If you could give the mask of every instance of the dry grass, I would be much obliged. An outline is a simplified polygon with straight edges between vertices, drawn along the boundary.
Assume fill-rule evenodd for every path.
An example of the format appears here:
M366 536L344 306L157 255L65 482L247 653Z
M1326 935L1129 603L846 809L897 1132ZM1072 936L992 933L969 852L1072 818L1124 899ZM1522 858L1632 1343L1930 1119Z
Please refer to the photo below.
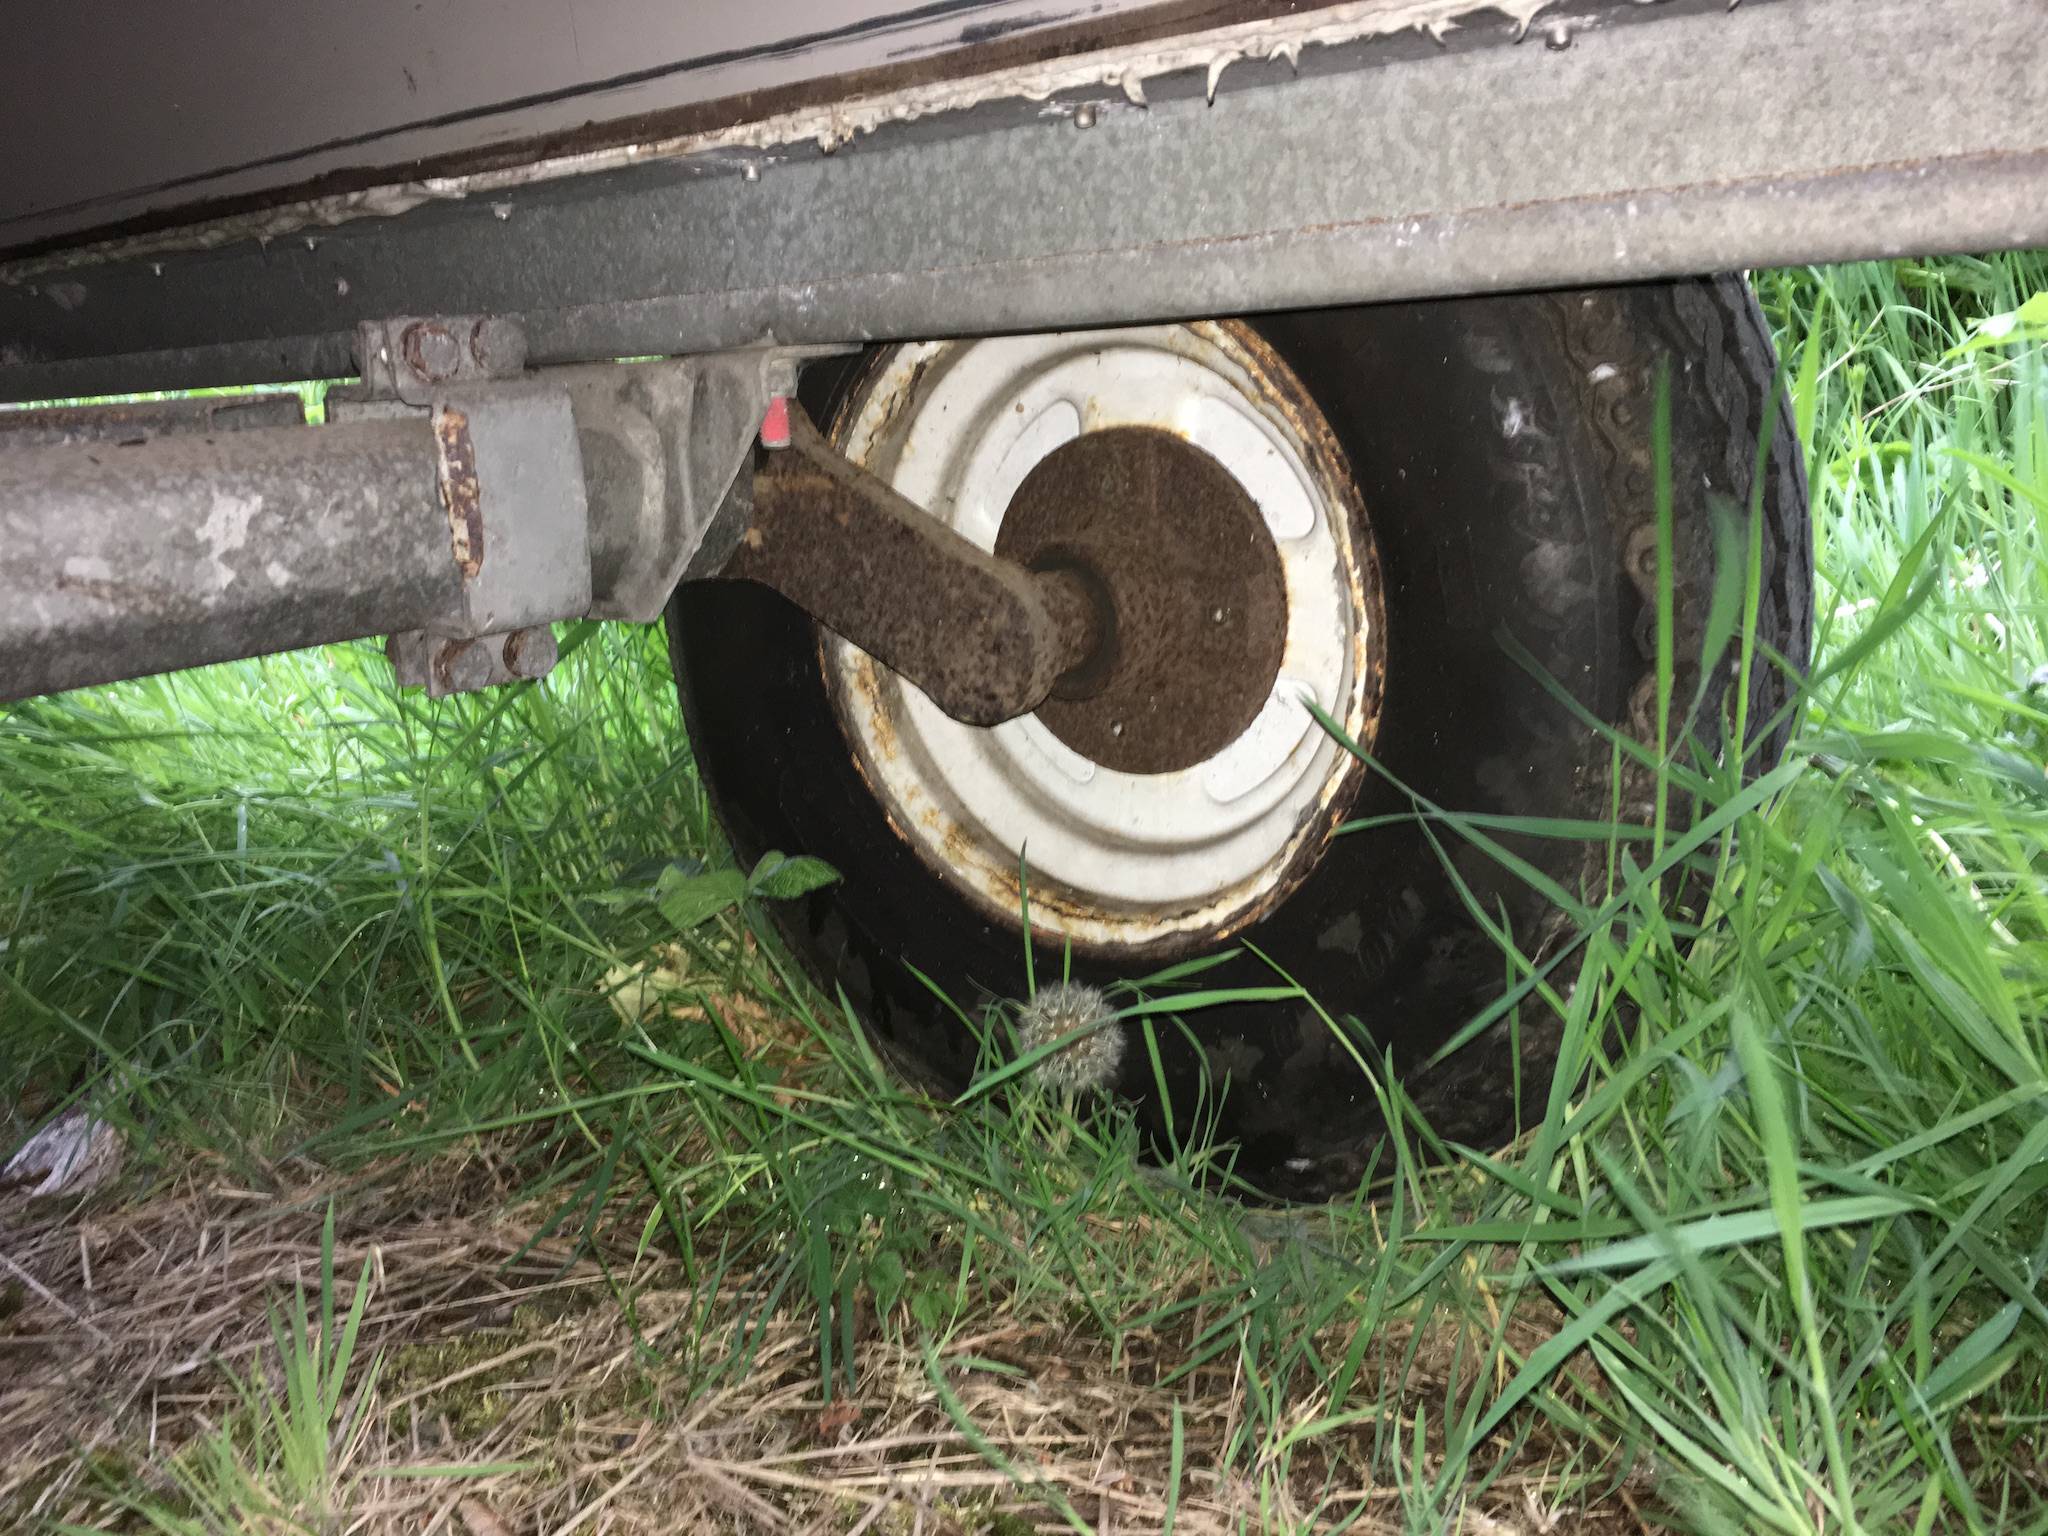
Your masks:
M815 1318L732 1275L714 1298L690 1287L678 1261L609 1232L579 1257L565 1241L531 1237L542 1212L505 1208L513 1149L476 1148L419 1166L387 1165L347 1179L290 1167L263 1189L196 1162L147 1197L122 1206L0 1198L0 1249L13 1280L0 1333L0 1506L10 1529L44 1521L122 1530L122 1496L152 1486L176 1502L163 1468L208 1436L235 1432L238 1378L278 1370L269 1317L299 1288L318 1292L324 1211L340 1212L332 1264L341 1311L367 1258L371 1295L355 1351L350 1397L381 1355L363 1431L334 1446L334 1500L308 1528L355 1533L663 1532L684 1529L793 1532L1146 1531L1215 1532L1309 1527L1350 1517L1360 1532L1399 1529L1396 1490L1346 1480L1363 1461L1341 1429L1296 1446L1279 1486L1253 1468L1217 1474L1244 1422L1235 1365L1211 1364L1166 1385L1204 1325L1129 1338L1114 1352L1086 1330L992 1317L933 1357L864 1316L851 1393L821 1398ZM1464 1520L1475 1536L1640 1529L1625 1487L1598 1518L1553 1504L1551 1469L1566 1451L1532 1442ZM1396 1402L1441 1402L1445 1378L1477 1343L1448 1321L1422 1339L1397 1326L1374 1338L1368 1359L1400 1381ZM718 1369L741 1328L761 1329L743 1375ZM1534 1316L1509 1325L1524 1356L1556 1321ZM1306 1428L1328 1407L1309 1396L1293 1412Z

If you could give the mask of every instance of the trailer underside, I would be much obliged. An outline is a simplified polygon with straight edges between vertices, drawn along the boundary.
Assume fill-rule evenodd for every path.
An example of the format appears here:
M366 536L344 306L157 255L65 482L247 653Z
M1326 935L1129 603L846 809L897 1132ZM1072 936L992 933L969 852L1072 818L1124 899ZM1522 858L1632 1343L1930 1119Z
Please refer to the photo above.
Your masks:
M2041 16L2026 0L1677 0L1483 6L1428 0L1368 0L910 84L670 136L613 142L592 126L569 154L442 175L390 172L347 190L190 224L160 208L149 231L25 255L0 268L0 400L353 375L357 324L400 314L492 314L518 322L539 364L753 346L1031 329L1664 276L1769 264L2048 243L2048 75L2038 68Z

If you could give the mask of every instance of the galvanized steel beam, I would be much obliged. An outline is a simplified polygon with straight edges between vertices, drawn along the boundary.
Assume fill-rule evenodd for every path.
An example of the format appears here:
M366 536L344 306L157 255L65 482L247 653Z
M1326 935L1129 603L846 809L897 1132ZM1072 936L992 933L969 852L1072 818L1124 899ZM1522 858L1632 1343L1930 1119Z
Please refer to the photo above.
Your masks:
M993 107L882 129L836 151L650 162L271 238L101 257L16 272L0 286L0 399L344 374L358 320L403 313L494 313L521 321L535 362L710 350L761 341L822 342L1075 325L1525 287L1615 281L1773 263L2048 243L2048 81L2038 0L1753 0L1733 10L1654 7L1520 43L1419 57L1384 40L1306 57L1313 68L1286 79L1287 64L1235 65L1247 87L1115 108L1018 114Z
M0 409L0 451L90 442L128 445L167 435L205 435L218 432L298 425L304 421L304 404L296 392L269 392L139 401L116 405Z
M592 519L577 421L567 391L539 379L467 381L430 401L321 427L233 429L235 409L215 420L212 401L22 413L23 431L0 430L0 701L179 668L384 633L413 639L393 659L438 694L540 673L552 664L551 622L588 613L593 605L592 521L658 534L666 525L643 504L643 483L602 483L607 518Z
M195 665L422 626L460 606L462 577L450 553L449 522L436 503L434 433L424 419L232 432L213 437L171 436L134 446L64 445L0 452L0 701Z

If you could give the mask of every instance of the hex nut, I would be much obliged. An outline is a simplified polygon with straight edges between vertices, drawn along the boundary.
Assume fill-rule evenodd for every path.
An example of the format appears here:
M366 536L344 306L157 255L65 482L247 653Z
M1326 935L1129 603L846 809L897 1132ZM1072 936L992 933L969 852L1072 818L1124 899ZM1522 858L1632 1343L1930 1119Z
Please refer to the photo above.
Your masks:
M461 345L446 328L438 323L421 321L408 325L401 339L401 351L407 366L414 375L429 383L443 382L455 376L462 367Z
M400 687L425 688L429 681L429 641L423 631L414 630L389 635L386 644L386 655L393 669L395 682Z
M496 671L488 648L474 641L452 641L443 646L436 660L436 672L445 693L461 693L474 691L487 687L495 680Z

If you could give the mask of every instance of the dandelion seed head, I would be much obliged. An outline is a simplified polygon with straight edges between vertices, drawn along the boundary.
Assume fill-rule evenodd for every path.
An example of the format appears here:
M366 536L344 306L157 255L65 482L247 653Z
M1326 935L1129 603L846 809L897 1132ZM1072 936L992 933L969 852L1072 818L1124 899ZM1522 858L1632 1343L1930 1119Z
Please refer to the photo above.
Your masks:
M1102 990L1081 983L1063 982L1040 988L1033 997L1018 1006L1017 1031L1020 1050L1027 1053L1056 1040L1069 1042L1043 1059L1032 1070L1038 1080L1052 1087L1075 1091L1104 1091L1113 1080L1124 1056L1126 1042L1122 1025L1114 1019L1115 1010Z

